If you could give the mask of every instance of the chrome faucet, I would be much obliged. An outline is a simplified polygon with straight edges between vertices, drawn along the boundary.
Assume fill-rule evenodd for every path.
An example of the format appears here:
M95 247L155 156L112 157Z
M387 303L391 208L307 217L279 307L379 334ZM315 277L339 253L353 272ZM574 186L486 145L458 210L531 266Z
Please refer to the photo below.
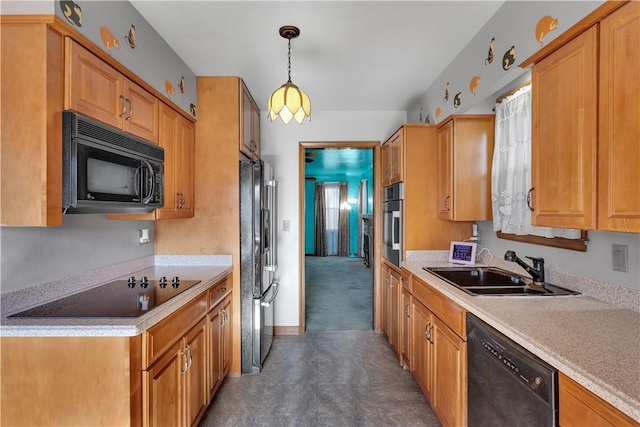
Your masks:
M508 261L515 262L523 268L532 276L534 285L543 285L545 281L544 272L544 258L537 258L526 256L526 258L530 259L533 263L533 267L532 267L518 257L516 255L515 251L508 250L504 255L504 259Z

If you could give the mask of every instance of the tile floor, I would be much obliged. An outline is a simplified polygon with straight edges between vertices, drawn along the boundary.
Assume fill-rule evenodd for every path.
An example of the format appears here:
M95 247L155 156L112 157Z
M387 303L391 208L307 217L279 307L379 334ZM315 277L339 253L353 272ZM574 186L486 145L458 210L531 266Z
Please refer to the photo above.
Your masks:
M410 373L399 365L388 345L384 336L370 331L327 331L307 333L299 336L276 336L271 350L261 374L227 378L202 419L200 426L270 426L311 426L364 426L440 426L439 422Z

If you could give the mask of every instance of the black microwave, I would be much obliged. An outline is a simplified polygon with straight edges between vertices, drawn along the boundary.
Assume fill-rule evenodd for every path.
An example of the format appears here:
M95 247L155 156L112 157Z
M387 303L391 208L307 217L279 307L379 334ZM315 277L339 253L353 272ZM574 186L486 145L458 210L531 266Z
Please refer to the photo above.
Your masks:
M145 213L163 207L164 193L164 152L163 148L72 111L63 111L63 213Z

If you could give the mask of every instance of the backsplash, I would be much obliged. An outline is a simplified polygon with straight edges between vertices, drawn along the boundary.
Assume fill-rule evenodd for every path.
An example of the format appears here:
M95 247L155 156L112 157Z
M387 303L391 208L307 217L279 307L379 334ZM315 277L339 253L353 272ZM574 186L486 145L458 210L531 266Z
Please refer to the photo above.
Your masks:
M107 220L105 215L64 215L62 227L0 227L0 250L2 254L2 266L0 278L0 292L2 293L72 276L91 270L147 256L154 254L154 221L121 221ZM139 229L149 229L151 244L138 245L138 233Z

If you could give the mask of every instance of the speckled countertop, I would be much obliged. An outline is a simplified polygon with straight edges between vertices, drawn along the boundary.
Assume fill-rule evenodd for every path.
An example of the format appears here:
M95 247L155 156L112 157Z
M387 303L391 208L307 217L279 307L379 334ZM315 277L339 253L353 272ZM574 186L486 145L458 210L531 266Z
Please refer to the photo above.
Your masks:
M87 272L81 275L1 294L0 336L136 336L181 307L210 286L224 277L232 270L231 256L152 256ZM85 290L100 286L113 280L126 279L132 275L139 277L146 276L150 279L158 279L163 276L170 277L178 276L183 280L200 280L200 283L188 289L139 317L129 318L6 318L10 315Z
M403 263L403 268L424 281L461 306L539 357L636 420L640 422L640 313L613 305L585 295L549 297L514 296L504 297L482 297L469 295L423 269L423 267L448 266L448 262L419 260L415 259ZM554 282L568 288L567 284Z

